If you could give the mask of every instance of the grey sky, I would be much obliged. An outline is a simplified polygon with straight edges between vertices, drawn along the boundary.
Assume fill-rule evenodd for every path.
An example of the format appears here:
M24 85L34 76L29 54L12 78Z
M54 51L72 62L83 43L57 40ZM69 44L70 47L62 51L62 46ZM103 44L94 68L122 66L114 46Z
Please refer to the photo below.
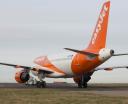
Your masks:
M33 65L33 59L41 55L51 54L55 54L60 52L64 52L63 48L66 47L81 49L85 48L90 40L93 31L101 8L105 0L0 0L0 50L1 48L0 55L0 62L6 62L27 65ZM128 36L128 31L127 27L128 21L127 22L128 15L127 11L128 9L128 5L127 7L128 1L126 0L111 0L111 7L109 23L107 43L107 47L114 49L117 53L122 52L128 52L128 40L127 42ZM128 82L128 78L127 73L128 75L128 70L120 69L121 70L116 70L112 72L99 71L94 74L91 82ZM8 67L0 66L0 82L10 82L8 81L14 82L14 77L15 69ZM101 66L127 65L128 65L128 57L116 57L111 59Z

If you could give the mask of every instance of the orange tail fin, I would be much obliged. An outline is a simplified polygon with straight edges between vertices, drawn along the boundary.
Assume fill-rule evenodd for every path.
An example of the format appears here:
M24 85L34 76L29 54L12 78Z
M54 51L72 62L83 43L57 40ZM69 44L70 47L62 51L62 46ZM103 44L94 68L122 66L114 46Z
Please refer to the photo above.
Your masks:
M110 6L110 1L109 1L105 3L104 3L98 19L95 29L93 33L93 35L90 43L87 49L88 50L97 50L97 51L103 48L105 48L106 42L106 38L108 23L109 14Z

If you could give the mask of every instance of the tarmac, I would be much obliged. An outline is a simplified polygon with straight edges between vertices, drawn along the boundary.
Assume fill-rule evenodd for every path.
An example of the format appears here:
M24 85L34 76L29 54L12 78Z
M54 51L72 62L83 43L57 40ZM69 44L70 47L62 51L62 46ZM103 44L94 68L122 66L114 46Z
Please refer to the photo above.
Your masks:
M110 96L123 96L128 97L128 84L119 84L121 83L117 84L88 84L88 88L77 88L77 85L73 83L48 83L47 86L47 88L42 88L45 89L53 89L64 90L74 92L90 93L105 95ZM0 83L0 89L5 88L13 88L17 89L21 88L26 89L33 88L37 88L34 86L26 86L25 84L11 83Z

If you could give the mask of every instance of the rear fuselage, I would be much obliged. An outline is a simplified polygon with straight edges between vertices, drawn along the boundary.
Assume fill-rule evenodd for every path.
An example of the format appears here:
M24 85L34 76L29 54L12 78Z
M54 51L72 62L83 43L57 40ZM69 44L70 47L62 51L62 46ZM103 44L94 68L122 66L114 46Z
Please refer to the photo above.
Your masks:
M34 62L41 67L47 67L50 71L54 71L53 72L52 74L48 74L47 77L58 78L56 77L61 78L68 78L85 73L92 71L98 66L100 65L112 56L111 50L107 49L102 49L99 51L99 55L95 57L93 57L86 55L77 53L75 54L59 54L51 56L43 56L36 58Z

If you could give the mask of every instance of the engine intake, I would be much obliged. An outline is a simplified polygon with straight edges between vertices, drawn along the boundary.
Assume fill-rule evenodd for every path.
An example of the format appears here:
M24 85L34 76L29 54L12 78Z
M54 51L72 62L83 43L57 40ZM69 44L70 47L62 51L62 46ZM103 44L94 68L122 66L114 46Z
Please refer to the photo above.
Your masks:
M20 71L15 74L15 80L19 83L24 83L28 81L30 77L29 73L23 70L24 71Z

